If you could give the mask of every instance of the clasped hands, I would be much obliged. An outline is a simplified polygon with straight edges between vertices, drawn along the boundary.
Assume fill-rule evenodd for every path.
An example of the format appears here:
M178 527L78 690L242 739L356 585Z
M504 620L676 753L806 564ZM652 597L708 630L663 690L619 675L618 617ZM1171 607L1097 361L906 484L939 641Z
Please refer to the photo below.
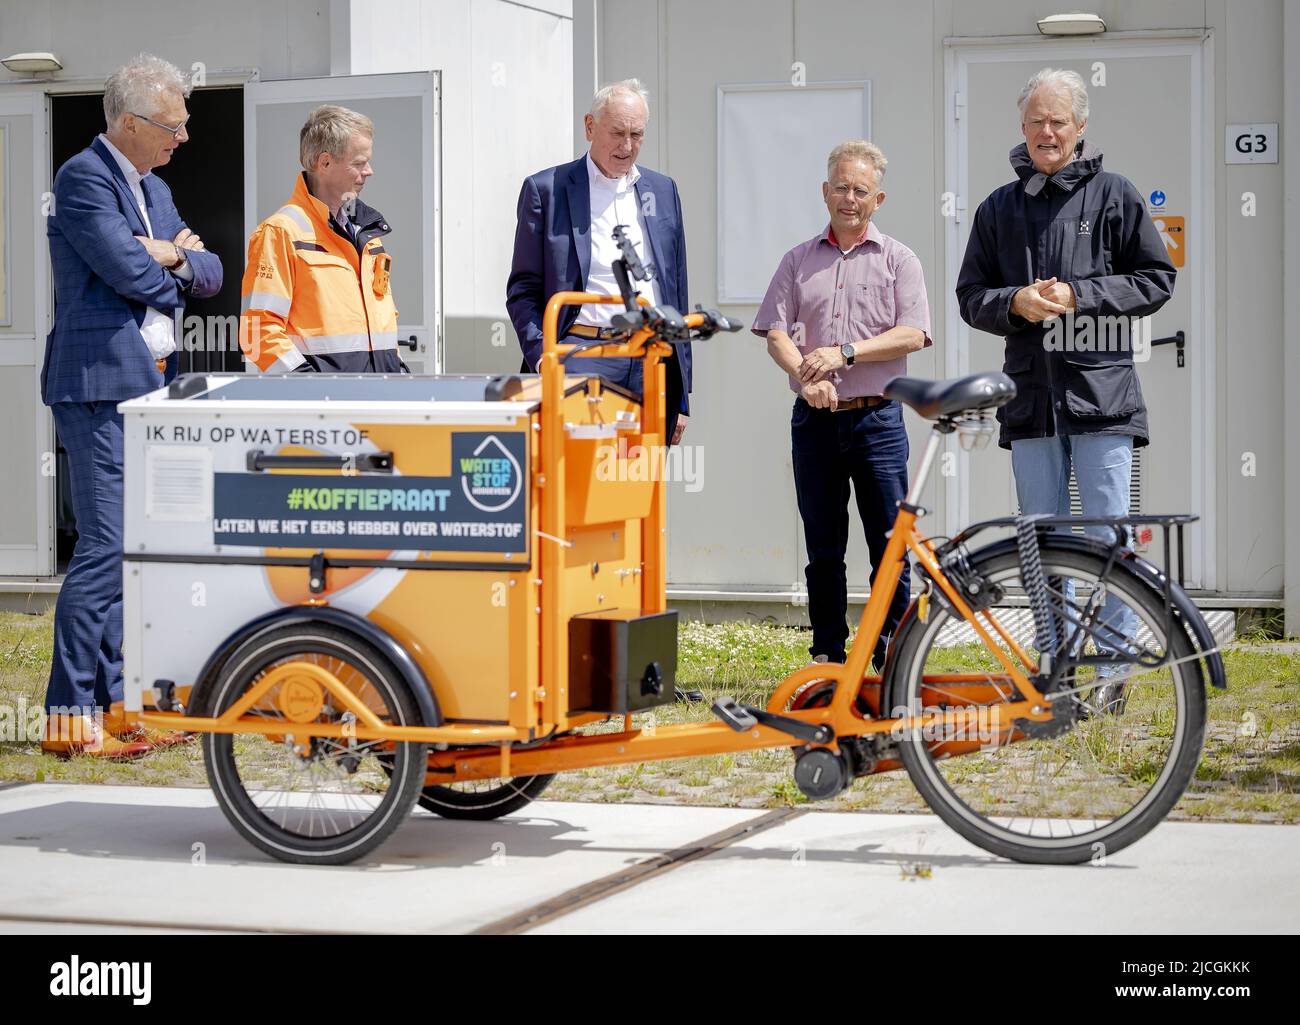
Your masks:
M170 270L181 265L177 263L177 250L205 251L205 247L200 237L187 228L183 228L173 240L157 239L137 235L133 236L145 249L148 254L162 267Z
M824 346L816 348L804 355L797 372L801 387L800 394L809 405L818 409L835 409L839 400L835 383L828 379L828 375L845 367L845 360L839 346Z
M804 355L797 371L797 375L801 383L808 384L825 380L830 373L844 368L846 362L839 346L822 346L814 349Z
M1059 281L1054 277L1046 280L1037 279L1030 285L1022 288L1013 296L1010 312L1032 323L1039 323L1074 311L1076 307L1074 292L1070 284Z

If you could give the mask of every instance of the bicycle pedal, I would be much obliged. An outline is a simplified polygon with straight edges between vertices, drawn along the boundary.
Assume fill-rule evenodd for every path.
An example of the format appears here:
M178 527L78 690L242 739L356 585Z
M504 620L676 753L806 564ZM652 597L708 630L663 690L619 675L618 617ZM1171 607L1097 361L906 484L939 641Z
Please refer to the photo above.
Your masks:
M699 690L684 690L679 688L675 688L675 694L676 700L692 703L696 703L703 702L705 698L703 692Z
M711 706L712 713L736 732L746 732L757 726L758 721L752 713L732 697L726 696L717 699Z

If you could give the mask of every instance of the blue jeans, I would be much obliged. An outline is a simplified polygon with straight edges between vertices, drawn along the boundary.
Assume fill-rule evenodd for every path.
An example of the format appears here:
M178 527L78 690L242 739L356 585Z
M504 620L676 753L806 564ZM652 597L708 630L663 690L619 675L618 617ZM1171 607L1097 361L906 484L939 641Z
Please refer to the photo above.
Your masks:
M55 403L51 410L69 461L69 482L78 538L56 605L52 662L46 701L47 709L107 707L123 698L123 603L122 548L123 422L115 400L89 403Z
M1082 514L1089 517L1126 516L1130 511L1130 487L1133 452L1132 436L1109 434L1088 434L1017 440L1012 442L1012 465L1021 514L1070 515L1068 482L1072 465L1082 506ZM1098 621L1125 638L1134 638L1137 626L1137 614L1117 595L1108 595ZM1107 527L1086 527L1085 532L1107 542L1113 540L1114 532ZM1122 666L1100 666L1097 675L1106 676L1122 671ZM1113 654L1116 648L1097 643L1098 654ZM1073 603L1074 583L1066 581L1066 595Z
M806 568L810 621L814 635L810 655L826 655L831 662L844 662L847 637L847 586L845 558L848 540L850 483L859 511L872 565L871 579L873 586L900 503L906 495L909 443L898 401L887 401L876 406L839 412L811 408L801 397L796 399L791 418L793 468L798 506L803 525L809 563ZM877 670L883 670L886 649L910 598L910 568L906 558L874 655Z

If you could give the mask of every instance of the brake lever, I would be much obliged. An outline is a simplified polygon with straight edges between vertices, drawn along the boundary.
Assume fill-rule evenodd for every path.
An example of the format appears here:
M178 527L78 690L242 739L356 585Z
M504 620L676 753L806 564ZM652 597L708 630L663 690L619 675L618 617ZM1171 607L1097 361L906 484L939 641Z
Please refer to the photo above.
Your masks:
M706 310L698 303L694 311L705 316L705 323L699 327L695 329L698 333L695 337L702 340L709 338L719 331L726 331L732 333L742 330L744 326L742 322L724 316L715 310Z
M647 324L660 340L671 342L690 339L690 330L684 318L675 308L666 305L661 307L657 306L650 309L646 315Z
M641 328L645 322L645 314L639 310L635 312L623 312L612 315L610 324L611 328L618 332L633 333Z

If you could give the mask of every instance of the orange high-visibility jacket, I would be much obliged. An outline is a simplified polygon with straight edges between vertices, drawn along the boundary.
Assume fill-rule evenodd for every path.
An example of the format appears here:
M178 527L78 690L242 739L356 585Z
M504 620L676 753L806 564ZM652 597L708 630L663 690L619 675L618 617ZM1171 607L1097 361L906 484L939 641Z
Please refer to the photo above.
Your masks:
M381 240L392 230L379 212L356 200L352 218L358 229L356 246L331 227L328 207L308 192L305 176L300 174L290 201L256 227L251 238L243 281L239 340L246 357L265 373L291 372L306 363L323 372L402 372L397 350L397 312L391 290L391 259Z

